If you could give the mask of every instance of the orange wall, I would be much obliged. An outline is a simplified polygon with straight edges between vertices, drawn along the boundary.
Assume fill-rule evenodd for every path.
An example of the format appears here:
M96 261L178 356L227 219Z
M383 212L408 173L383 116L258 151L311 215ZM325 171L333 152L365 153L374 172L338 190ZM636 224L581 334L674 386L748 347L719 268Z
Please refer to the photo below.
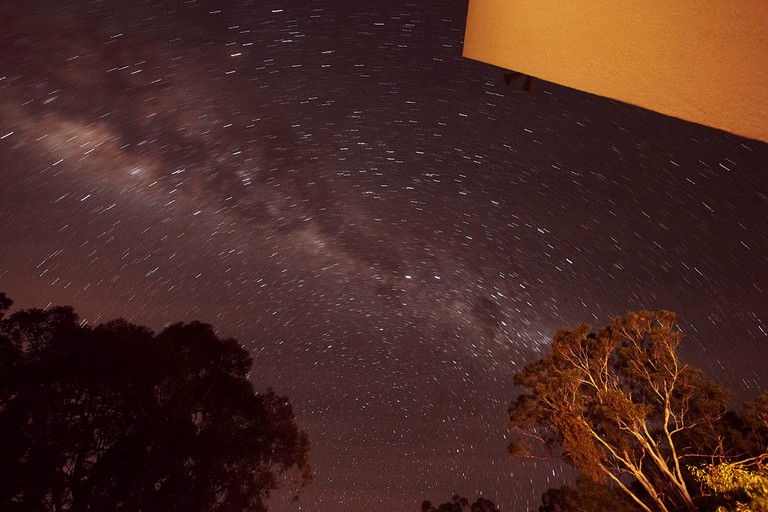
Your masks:
M666 114L768 142L768 0L470 0L463 56L570 87L637 105Z

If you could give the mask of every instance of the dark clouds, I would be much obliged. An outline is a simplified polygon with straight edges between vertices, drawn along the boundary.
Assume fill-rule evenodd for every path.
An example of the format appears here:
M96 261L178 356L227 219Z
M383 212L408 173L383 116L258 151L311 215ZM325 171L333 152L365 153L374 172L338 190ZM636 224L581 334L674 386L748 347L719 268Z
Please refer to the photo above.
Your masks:
M765 388L768 228L767 146L540 82L530 95L504 88L501 70L460 59L465 2L414 4L331 2L70 2L4 3L0 84L0 216L0 287L22 306L70 303L91 322L122 315L158 327L169 321L203 319L245 343L254 353L254 382L293 395L301 421L310 427L318 473L316 484L299 503L303 510L416 510L422 498L440 499L482 491L509 511L534 506L543 487L562 481L560 463L511 462L505 458L504 415L515 369L546 343L557 327L583 321L599 324L630 309L663 307L679 311L686 334L685 356L748 397Z

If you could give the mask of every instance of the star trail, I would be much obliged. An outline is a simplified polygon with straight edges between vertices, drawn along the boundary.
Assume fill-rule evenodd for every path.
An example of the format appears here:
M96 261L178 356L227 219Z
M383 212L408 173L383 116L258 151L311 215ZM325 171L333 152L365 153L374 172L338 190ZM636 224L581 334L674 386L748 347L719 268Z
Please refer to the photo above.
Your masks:
M515 397L514 372L546 347L557 328L583 322L601 325L630 310L664 308L678 312L684 332L683 356L746 400L768 386L765 368L768 357L768 145L537 80L531 93L504 86L504 70L460 58L467 3L378 1L117 1L2 2L0 48L0 288L21 308L70 303L89 324L121 317L159 329L172 322L198 319L239 340L253 355L252 381L259 390L269 386L292 398L298 422L310 432L315 480L295 504L278 492L271 502L274 511L417 510L423 499L446 500L456 493L493 499L505 512L537 510L540 493L573 477L562 462L507 459L506 405Z

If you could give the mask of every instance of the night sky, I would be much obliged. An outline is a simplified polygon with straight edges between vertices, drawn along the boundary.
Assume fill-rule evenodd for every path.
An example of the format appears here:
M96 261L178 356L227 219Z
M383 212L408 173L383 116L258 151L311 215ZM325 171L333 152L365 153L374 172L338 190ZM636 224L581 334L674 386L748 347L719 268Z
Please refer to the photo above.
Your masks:
M273 499L274 511L417 511L422 500L447 501L453 493L492 499L506 512L536 510L541 492L568 479L571 472L560 462L508 460L505 409L517 392L511 378L521 365L543 351L557 328L583 322L601 325L630 310L667 308L677 312L685 335L682 355L746 400L768 385L768 145L536 80L531 94L504 86L504 70L460 58L467 1L403 3L398 1L22 1L0 1L0 288L21 307L69 304L90 324L121 317L159 329L169 323L199 319L242 342L255 358L251 377L257 389L269 387L292 398L299 421L310 433L316 482L293 504L280 492Z

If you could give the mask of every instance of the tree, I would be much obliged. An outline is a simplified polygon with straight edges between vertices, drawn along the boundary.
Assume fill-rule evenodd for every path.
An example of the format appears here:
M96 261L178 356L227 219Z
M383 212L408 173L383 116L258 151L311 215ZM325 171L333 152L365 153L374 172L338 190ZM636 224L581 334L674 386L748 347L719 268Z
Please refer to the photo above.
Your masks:
M718 462L712 462L689 468L697 480L705 485L706 491L704 495L711 509L717 508L718 512L722 511L749 512L768 512L768 392L765 392L745 404L742 415L732 414L728 425L729 445L736 454Z
M431 501L426 501L422 502L421 509L422 512L500 512L494 503L490 500L480 497L475 502L470 504L468 499L458 495L454 495L450 502L443 503L436 508L432 506Z
M724 389L703 377L702 372L681 362L676 352L682 336L675 326L675 315L667 311L642 311L615 318L609 326L595 331L583 324L571 329L560 330L553 340L550 354L525 366L514 379L525 390L510 407L510 427L517 435L510 447L511 454L532 456L536 441L556 451L594 481L609 483L622 492L638 507L646 512L667 512L680 509L695 510L694 493L691 487L692 477L683 458L694 464L698 457L724 455L721 421L730 397Z
M470 507L470 512L500 512L497 506L490 500L479 497Z
M723 462L716 464L708 464L700 468L692 468L694 475L712 491L719 507L717 508L718 512L768 512L768 467L765 463L768 453L760 457L734 462Z
M542 502L538 512L613 512L617 511L628 512L637 512L639 508L636 503L623 493L617 493L607 484L598 482L581 475L577 478L576 487L564 486L547 490L542 496Z
M229 511L265 511L265 500L283 474L299 473L305 486L311 475L307 458L309 445L306 433L298 428L289 401L271 391L256 394L247 377L252 361L235 340L218 338L210 325L197 322L172 325L156 335L144 327L117 320L92 328L81 324L71 307L23 310L1 319L11 303L0 293L0 507L4 510L32 510L71 511L110 510L132 512L142 510Z
M738 442L734 443L746 456L750 456L756 458L764 457L768 452L768 392L764 392L745 404L743 414L741 415L738 434Z

